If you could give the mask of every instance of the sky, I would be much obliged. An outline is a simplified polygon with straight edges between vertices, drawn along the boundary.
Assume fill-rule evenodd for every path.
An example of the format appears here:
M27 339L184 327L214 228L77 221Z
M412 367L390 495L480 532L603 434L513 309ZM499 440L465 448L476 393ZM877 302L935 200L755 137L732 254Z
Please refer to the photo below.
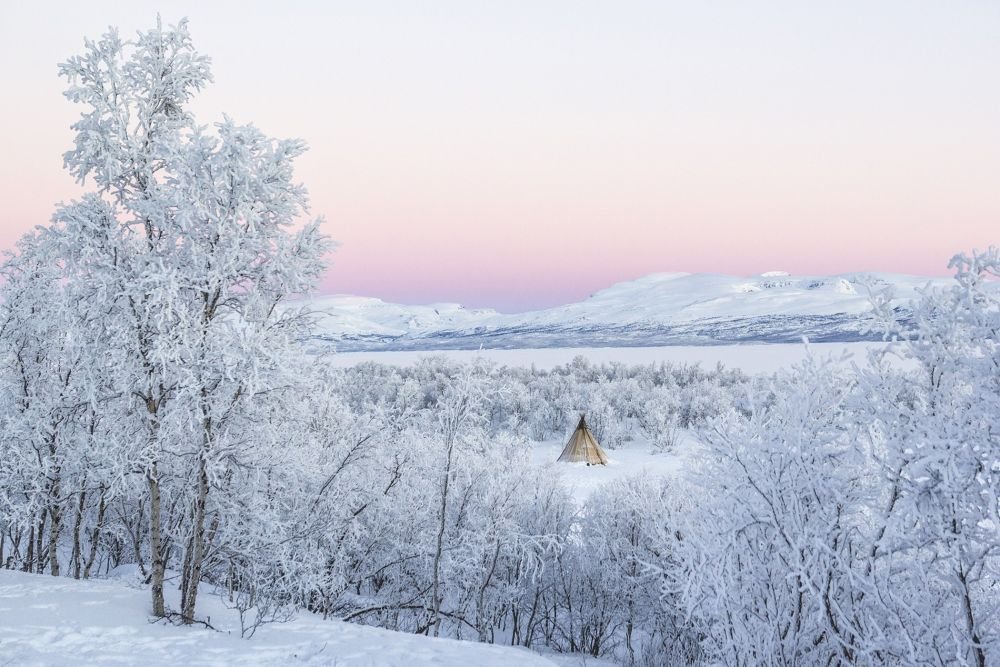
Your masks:
M951 255L1000 242L1000 2L770 2L531 2L227 1L31 2L0 0L0 248L10 248L23 232L50 219L55 205L83 192L61 168L79 110L63 98L56 65L114 24L126 35L154 26L158 11L167 24L188 16L195 45L212 58L215 81L191 106L200 123L213 123L225 113L277 137L300 137L311 145L296 174L311 192L312 213L326 217L326 231L340 243L321 291L372 296L404 303L457 302L511 312L575 301L615 282L657 272L689 271L751 275L776 269L801 274L885 271L944 276Z

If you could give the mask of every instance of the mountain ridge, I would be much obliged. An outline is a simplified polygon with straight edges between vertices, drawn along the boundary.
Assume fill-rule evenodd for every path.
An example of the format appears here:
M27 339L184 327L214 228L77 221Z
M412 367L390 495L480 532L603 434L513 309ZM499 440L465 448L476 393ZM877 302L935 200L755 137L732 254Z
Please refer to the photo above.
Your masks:
M706 273L658 273L609 285L579 302L508 315L489 308L469 309L455 302L413 306L396 304L372 297L334 295L312 298L307 303L318 312L318 332L313 341L342 351L407 350L598 346L700 345L771 342L776 343L798 342L805 336L816 342L848 342L880 339L881 333L871 328L870 290L891 287L894 294L893 306L905 320L908 304L926 286L939 287L954 283L952 279L887 273L858 273L799 276L774 270L753 277Z

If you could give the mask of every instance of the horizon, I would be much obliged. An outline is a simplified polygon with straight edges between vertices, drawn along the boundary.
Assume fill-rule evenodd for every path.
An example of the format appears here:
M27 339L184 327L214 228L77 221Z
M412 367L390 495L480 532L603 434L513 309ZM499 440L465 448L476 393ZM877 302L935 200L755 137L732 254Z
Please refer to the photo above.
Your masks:
M778 270L773 270L750 274L738 274L706 271L694 272L655 272L629 279L620 280L601 286L573 300L550 304L540 307L531 307L520 309L508 309L496 307L486 303L479 305L472 305L452 300L446 300L419 302L395 301L375 295L348 293L335 291L314 293L295 298L305 301L344 298L354 298L379 301L388 305L397 305L407 307L429 307L450 305L472 310L492 310L501 315L518 315L570 306L586 301L606 290L662 276L672 276L677 278L692 277L710 277L749 280L756 278L779 278L786 277L792 279L843 278L857 278L865 276L879 276L921 280L925 279L930 283L951 283L953 272L945 272L938 275L880 271L848 271L828 274L806 273L795 273Z
M279 10L265 3L217 3L208 8L187 0L160 10L169 25L187 16L197 49L211 58L215 81L190 105L200 124L215 123L226 113L275 137L302 137L311 149L297 164L296 177L309 188L313 214L327 217L326 232L339 243L320 293L369 296L401 304L453 303L519 313L578 301L606 287L654 273L709 273L749 276L780 269L799 276L878 272L945 277L951 256L995 244L1000 195L993 175L1000 171L1000 91L987 84L1000 74L1000 6L894 2L816 7L781 1L751 8L735 3L689 6L636 2L612 6L557 2L531 7L449 2L420 8L394 3L295 3ZM0 7L0 53L11 66L0 73L0 88L17 93L16 102L0 107L2 134L0 249L10 249L22 233L49 220L57 203L83 193L61 166L79 109L64 99L56 66L114 24L126 38L155 24L158 3L101 1L83 7L63 1L44 14L24 5Z

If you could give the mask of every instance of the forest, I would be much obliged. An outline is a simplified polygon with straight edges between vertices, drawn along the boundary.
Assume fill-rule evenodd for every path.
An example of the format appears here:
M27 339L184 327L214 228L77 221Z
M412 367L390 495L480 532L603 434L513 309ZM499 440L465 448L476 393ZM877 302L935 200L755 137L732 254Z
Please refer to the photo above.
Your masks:
M50 223L25 236L3 264L0 291L0 567L63 577L99 578L124 567L136 567L150 588L150 614L181 624L210 624L198 613L201 595L216 594L241 616L243 635L306 612L408 632L604 657L626 664L829 665L987 665L1000 663L1000 304L1000 251L955 256L953 286L926 290L901 322L888 294L872 292L872 305L888 345L853 363L815 357L779 374L751 376L721 367L573 363L547 371L430 358L406 368L369 363L339 369L307 344L314 318L299 297L315 289L332 247L319 219L308 221L308 198L292 167L306 147L300 140L275 140L228 117L212 126L199 125L188 110L190 99L210 82L209 60L195 51L185 23L123 39L113 30L61 65L68 99L83 108L65 166L91 193L59 207ZM699 441L697 464L675 477L636 475L609 483L581 501L559 473L530 463L532 442L564 438L584 411L598 440L612 451L637 437L668 454L685 432ZM181 591L179 608L165 603L166 587Z

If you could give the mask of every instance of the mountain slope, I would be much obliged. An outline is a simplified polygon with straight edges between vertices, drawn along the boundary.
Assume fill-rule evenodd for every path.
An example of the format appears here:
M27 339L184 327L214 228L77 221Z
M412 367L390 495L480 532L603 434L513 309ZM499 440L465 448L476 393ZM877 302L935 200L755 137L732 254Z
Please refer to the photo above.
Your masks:
M312 306L322 311L318 341L335 345L338 350L410 350L593 346L630 346L687 344L717 344L739 342L798 342L804 335L815 341L854 341L878 339L879 333L866 330L870 289L893 288L896 307L905 312L908 303L927 285L944 286L952 280L893 274L848 274L833 276L792 276L777 271L750 278L715 274L655 274L600 290L582 302L518 314L502 314L490 309L466 309L457 304L407 306L364 297L333 296L314 299Z

